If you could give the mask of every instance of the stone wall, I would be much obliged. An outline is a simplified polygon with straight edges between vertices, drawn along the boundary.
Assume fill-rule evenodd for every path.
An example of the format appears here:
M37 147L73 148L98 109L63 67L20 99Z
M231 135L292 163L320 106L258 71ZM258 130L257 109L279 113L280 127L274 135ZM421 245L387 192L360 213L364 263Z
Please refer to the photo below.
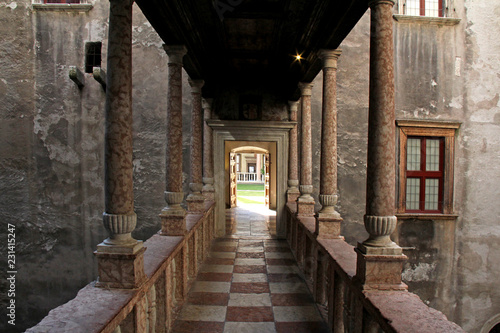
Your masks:
M85 87L80 89L68 78L69 66L76 66L83 71L85 41L103 42L103 66L105 70L108 1L92 1L94 6L90 12L58 11L33 11L30 0L0 0L0 72L0 209L0 217L4 222L16 224L17 283L16 288L18 331L34 325L52 308L74 297L80 288L96 278L96 264L92 253L106 236L102 223L103 202L104 90L89 74L85 74ZM425 21L395 20L396 115L398 119L451 120L462 123L455 140L455 220L400 220L397 233L393 235L409 257L403 276L411 289L428 304L443 312L469 332L480 332L485 323L500 312L500 293L496 287L500 264L499 190L498 192L500 144L500 43L495 35L500 29L500 5L494 2L454 0L450 13L461 21L454 25ZM146 239L159 229L165 179L165 132L167 57L161 46L161 40L135 6L133 39L134 177L135 207L139 220L134 238ZM344 220L342 233L352 245L367 238L364 226L368 105L369 38L369 10L339 47L343 50L338 69L338 155L339 210ZM322 73L314 81L312 100L313 153L315 199L319 191ZM189 182L190 90L184 71L183 98L184 128L183 146L185 186ZM287 120L287 102L265 94L262 99L262 120ZM231 110L240 107L235 92L228 91L216 103L214 109L219 119L234 119ZM7 299L1 298L2 317ZM1 254L7 252L3 241L0 245ZM5 290L6 280L1 278L0 287ZM1 255L0 263L4 268L6 256ZM0 237L6 239L4 227Z
M461 170L456 185L457 190L456 203L457 212L460 216L457 237L457 281L460 300L456 310L456 319L468 332L480 332L485 322L496 315L500 314L500 291L498 287L498 277L500 273L500 193L498 183L500 176L500 97L500 42L498 38L500 6L499 2L473 1L464 1L464 27L465 49L463 73L466 82L463 98L455 103L462 105L463 121L459 146L461 153L457 161L457 167Z
M16 258L18 271L16 285L16 331L22 331L38 322L53 308L74 297L79 289L97 277L96 264L93 254L97 244L107 237L102 224L103 202L104 110L105 92L91 74L85 74L85 86L80 89L69 78L69 66L76 66L84 72L85 41L102 42L102 69L106 70L107 20L109 3L105 1L92 1L94 7L89 11L42 11L33 9L29 0L16 1L0 1L2 75L0 82L1 125L0 182L1 191L0 216L5 223L16 224ZM163 197L165 178L165 123L167 60L161 41L137 7L134 7L133 54L134 72L134 189L138 226L133 236L137 239L147 239L160 228L159 212L165 204ZM190 117L190 90L185 77L183 108L188 122ZM0 330L13 328L2 319ZM1 306L3 315L7 298L1 298ZM189 128L186 132L185 146L189 145ZM1 252L6 253L6 242L1 242ZM6 280L2 277L1 288L6 291ZM1 229L1 238L6 239L6 230ZM2 255L2 268L7 256Z

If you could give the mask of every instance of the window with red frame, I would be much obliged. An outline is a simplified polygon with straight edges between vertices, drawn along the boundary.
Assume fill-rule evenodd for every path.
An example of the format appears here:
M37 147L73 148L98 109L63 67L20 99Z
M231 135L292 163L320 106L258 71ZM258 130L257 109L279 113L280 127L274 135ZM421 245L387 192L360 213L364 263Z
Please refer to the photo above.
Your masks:
M416 16L441 17L444 17L444 7L445 9L444 0L400 0L399 3L400 8L402 8L401 14Z
M79 3L82 1L78 0L44 0L44 3L47 4L52 4L50 3L57 4L68 4Z
M413 137L409 136L407 140L406 179L406 212L427 213L440 213L443 209L443 193L444 171L444 138L436 137Z

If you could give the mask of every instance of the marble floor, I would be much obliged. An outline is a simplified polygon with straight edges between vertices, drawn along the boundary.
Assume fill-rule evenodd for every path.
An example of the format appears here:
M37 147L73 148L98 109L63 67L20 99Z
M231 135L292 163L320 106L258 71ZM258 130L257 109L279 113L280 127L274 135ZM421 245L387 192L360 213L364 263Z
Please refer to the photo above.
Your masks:
M191 287L187 301L174 324L173 332L233 332L244 333L257 332L261 333L270 332L329 332L327 327L313 301L286 241L275 239L272 234L275 229L275 213L259 206L254 207L242 206L227 210L227 236L214 241L210 254L202 266L196 280Z

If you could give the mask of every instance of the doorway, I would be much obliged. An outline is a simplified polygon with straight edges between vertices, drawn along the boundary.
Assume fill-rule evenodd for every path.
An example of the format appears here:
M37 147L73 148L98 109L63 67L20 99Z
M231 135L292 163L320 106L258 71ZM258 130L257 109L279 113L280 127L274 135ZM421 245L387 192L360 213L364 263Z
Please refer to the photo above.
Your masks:
M276 211L276 236L283 239L286 235L285 228L286 222L284 209L286 201L286 195L288 172L288 154L289 130L294 127L294 123L285 122L243 121L232 121L208 120L208 125L213 129L214 159L214 180L216 205L215 216L217 235L221 236L225 235L226 205L230 204L227 199L229 191L229 154L232 148L242 147L241 143L231 147L236 141L251 142L251 146L263 147L258 144L271 143L275 148L267 148L270 154L271 165L270 170L269 206Z

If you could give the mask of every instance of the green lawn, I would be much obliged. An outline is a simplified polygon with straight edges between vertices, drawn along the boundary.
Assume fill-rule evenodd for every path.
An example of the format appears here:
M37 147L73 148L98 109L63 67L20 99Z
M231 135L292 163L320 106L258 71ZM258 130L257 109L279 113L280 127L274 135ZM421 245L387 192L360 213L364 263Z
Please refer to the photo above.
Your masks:
M238 196L237 201L241 203L252 204L263 204L264 202L264 200L262 200L258 201L249 199L245 197L242 197Z
M242 190L259 191L264 191L264 184L237 184L237 190Z
M237 184L237 198L238 202L249 204L264 204L264 184Z

